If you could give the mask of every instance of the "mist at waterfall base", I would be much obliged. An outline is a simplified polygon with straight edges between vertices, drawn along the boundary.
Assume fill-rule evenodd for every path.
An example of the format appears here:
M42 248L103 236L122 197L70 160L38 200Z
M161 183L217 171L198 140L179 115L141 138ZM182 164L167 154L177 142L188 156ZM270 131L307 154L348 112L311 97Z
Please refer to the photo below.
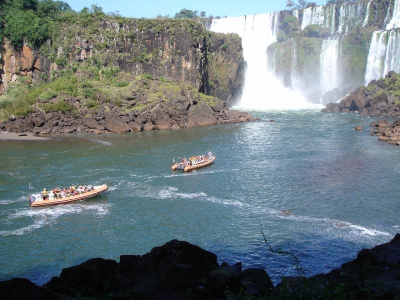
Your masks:
M265 14L251 15L246 16L220 19L214 19L211 26L211 31L222 33L236 33L242 38L243 52L244 58L246 62L245 79L241 98L234 107L240 109L264 111L265 110L287 110L310 109L322 109L321 105L309 103L302 94L284 86L281 80L275 76L272 70L268 70L268 66L267 47L277 41L276 35L278 30L279 18L279 14L275 13L269 13Z

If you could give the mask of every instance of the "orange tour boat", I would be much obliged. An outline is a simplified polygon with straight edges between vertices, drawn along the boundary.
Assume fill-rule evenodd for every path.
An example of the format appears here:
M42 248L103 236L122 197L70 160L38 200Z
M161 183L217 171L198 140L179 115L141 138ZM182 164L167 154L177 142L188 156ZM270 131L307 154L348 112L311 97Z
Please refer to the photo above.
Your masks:
M63 204L75 202L84 200L95 197L108 190L107 185L103 185L99 186L80 186L76 188L72 187L68 189L61 189L57 188L48 192L45 188L42 193L30 195L29 199L31 207L39 207L43 206Z

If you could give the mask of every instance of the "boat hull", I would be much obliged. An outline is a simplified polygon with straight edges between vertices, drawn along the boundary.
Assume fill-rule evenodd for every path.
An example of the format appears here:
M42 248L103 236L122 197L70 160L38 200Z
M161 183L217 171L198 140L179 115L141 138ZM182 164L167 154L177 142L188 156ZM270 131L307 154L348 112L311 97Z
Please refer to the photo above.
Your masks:
M107 185L103 185L101 186L96 186L93 191L88 192L73 196L57 199L50 200L36 201L31 203L31 207L37 207L53 205L63 204L75 202L84 200L95 197L108 190L108 189Z
M212 159L206 162L195 165L189 166L187 166L184 168L184 172L188 172L205 167L209 166L209 165L213 164L216 158L217 157L213 156Z

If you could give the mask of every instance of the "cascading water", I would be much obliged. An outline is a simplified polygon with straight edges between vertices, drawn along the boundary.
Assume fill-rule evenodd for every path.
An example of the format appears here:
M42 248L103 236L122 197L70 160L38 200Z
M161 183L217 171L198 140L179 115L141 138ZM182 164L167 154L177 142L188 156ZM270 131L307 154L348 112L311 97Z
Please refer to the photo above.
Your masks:
M339 40L324 40L322 46L320 61L321 90L323 94L334 89L338 87L338 69L339 47Z
M311 7L304 9L303 14L303 20L301 25L301 29L304 30L307 26L312 25L323 25L325 22L325 7L323 6L313 6L315 7Z
M364 12L363 7L361 3L357 4L344 4L340 6L339 24L338 33L341 34L346 34L361 23L362 17Z
M390 30L391 29L400 27L400 0L395 0L395 2L392 19L391 20L387 26L386 25L386 30Z
M380 78L386 75L390 71L400 72L400 33L394 29L389 31L378 31L374 32L372 39L369 53L366 73L365 80L365 84L368 84L371 80Z
M368 2L366 14L363 24L363 27L367 26L369 21L369 18L371 10L371 5L373 0L372 0Z
M307 102L302 96L289 89L284 87L282 83L274 74L268 70L268 60L266 51L268 46L276 42L276 36L279 24L279 13L270 13L266 14L252 15L244 17L217 19L213 19L211 27L211 31L223 33L238 33L242 38L244 58L247 64L245 76L245 81L241 99L238 104L238 108L259 110L282 109L298 109L316 107Z

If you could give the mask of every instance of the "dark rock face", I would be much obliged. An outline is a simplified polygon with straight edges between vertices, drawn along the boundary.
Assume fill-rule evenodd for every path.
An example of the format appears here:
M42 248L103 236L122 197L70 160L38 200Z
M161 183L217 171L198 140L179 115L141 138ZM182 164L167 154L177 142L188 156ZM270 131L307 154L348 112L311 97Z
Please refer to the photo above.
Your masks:
M266 271L261 269L252 269L242 270L242 263L231 265L224 263L218 265L216 255L186 242L173 240L162 246L155 248L143 256L133 255L121 255L119 264L112 260L92 259L77 266L64 269L59 277L55 277L43 287L39 287L25 279L16 279L0 282L0 294L4 300L13 299L160 299L238 299L288 299L397 299L400 295L400 234L390 242L373 248L361 250L356 259L343 265L327 274L320 274L310 278L300 277L285 278L278 286L274 287Z
M190 83L203 93L217 97L229 104L240 93L244 80L244 63L243 52L240 36L233 34L217 34L207 31L202 25L191 20L157 19L134 19L114 20L111 16L109 20L95 20L96 25L90 31L80 17L70 23L60 24L61 31L58 39L52 41L53 48L49 54L72 63L81 63L90 59L101 61L104 67L116 67L135 76L143 74L149 74L155 79L167 79L173 81ZM17 81L22 77L38 82L44 77L48 78L57 77L65 66L52 63L45 57L25 46L21 51L16 51L7 41L4 45L5 50L2 56L4 63L0 63L0 95L4 93L9 83Z
M376 116L393 117L400 116L400 98L397 93L397 92L400 87L400 76L393 71L388 73L384 79L370 81L367 87L362 87L354 91L345 97L338 103L329 103L321 112L357 112L363 116Z
M395 299L400 296L400 234L397 234L391 242L376 247L372 249L365 249L360 251L356 259L350 262L343 264L340 269L336 269L326 274L319 274L308 279L300 278L290 278L279 285L275 292L280 293L291 291L291 295L295 300L298 296L308 294L307 299L338 299L343 296L346 299Z
M130 255L121 255L119 264L114 261L99 259L92 259L80 265L62 270L61 277L55 277L45 285L46 289L53 291L57 296L62 297L68 296L73 298L92 297L107 299L199 299L224 298L224 293L228 288L232 291L239 292L241 288L248 286L252 294L262 296L269 292L273 286L268 276L264 270L251 269L247 271L242 271L241 263L230 266L225 263L219 266L216 255L186 242L173 240L163 246L154 248L151 252L142 256Z
M0 281L0 291L1 299L15 299L38 300L56 300L61 299L50 291L44 288L42 288L34 284L27 279L19 278L15 278L8 281Z

